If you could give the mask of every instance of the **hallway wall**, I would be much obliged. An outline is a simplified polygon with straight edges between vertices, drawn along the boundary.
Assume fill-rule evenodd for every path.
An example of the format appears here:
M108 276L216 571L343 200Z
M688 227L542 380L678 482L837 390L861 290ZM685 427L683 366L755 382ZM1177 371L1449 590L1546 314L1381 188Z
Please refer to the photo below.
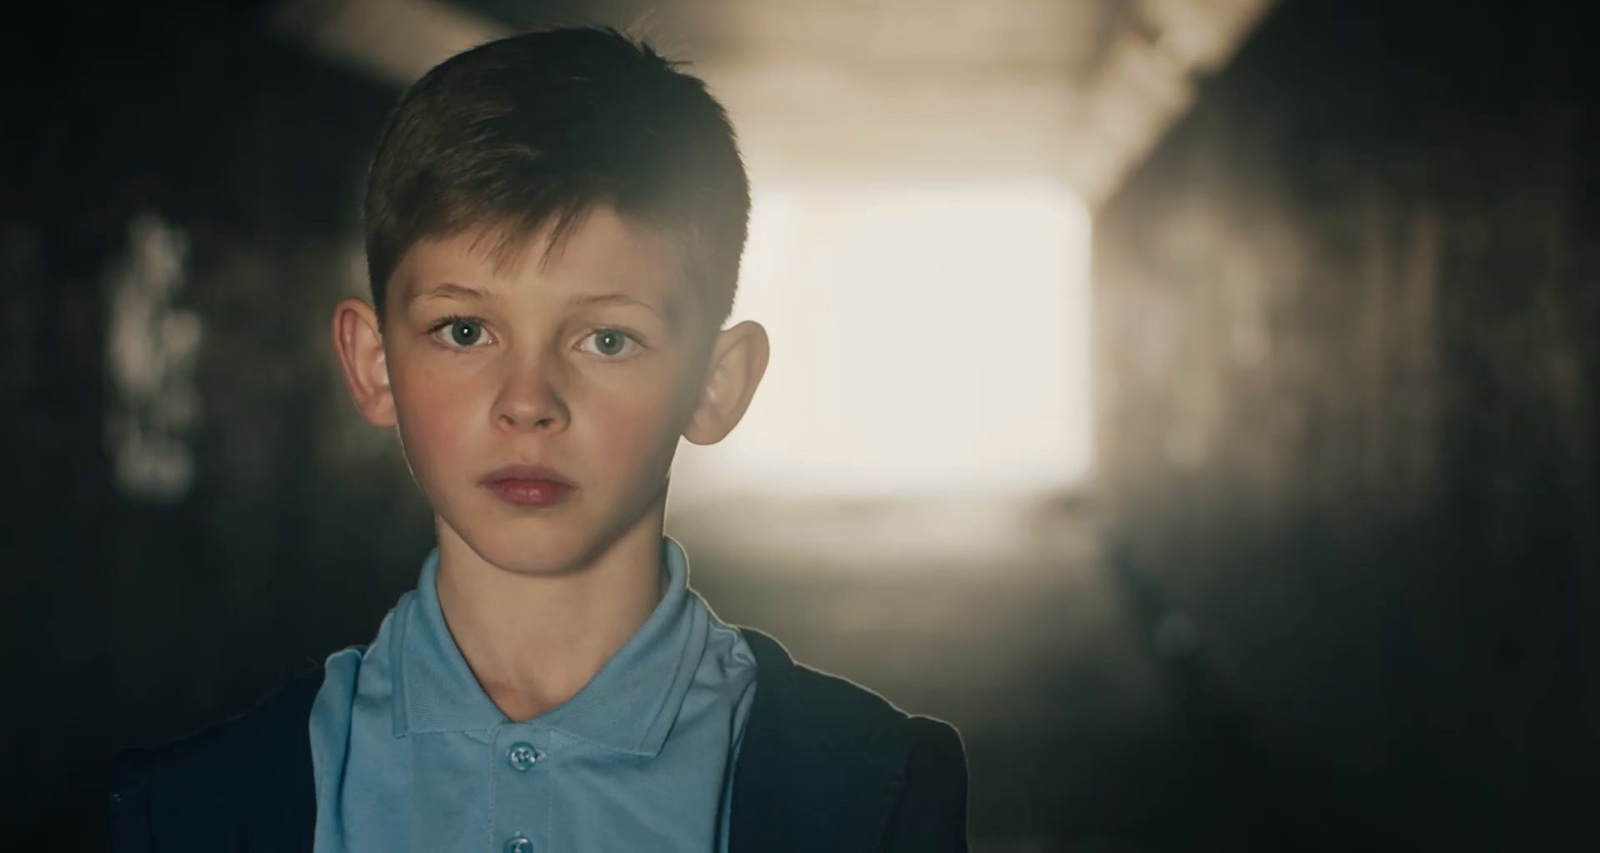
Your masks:
M1289 833L1323 824L1350 838L1409 837L1432 849L1461 845L1533 850L1575 829L1580 786L1593 790L1600 679L1600 472L1595 452L1600 430L1600 253L1595 66L1574 13L1554 2L1523 7L1300 0L1278 10L1097 218L1095 275L1100 479L1113 521L1108 548L1114 569L1157 621L1177 613L1195 627L1196 651L1184 676L1192 694L1239 726L1263 766L1285 768L1282 784L1263 784L1265 815Z

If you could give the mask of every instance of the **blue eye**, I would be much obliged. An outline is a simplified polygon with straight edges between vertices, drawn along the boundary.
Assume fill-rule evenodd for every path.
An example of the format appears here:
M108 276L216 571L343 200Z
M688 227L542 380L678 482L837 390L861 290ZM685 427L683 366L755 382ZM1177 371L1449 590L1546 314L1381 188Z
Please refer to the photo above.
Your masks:
M627 341L626 337L619 332L612 330L601 330L595 334L595 339L600 352L605 355L615 355L621 352Z
M458 320L451 323L449 329L450 339L456 344L462 346L470 346L477 342L482 332L481 326L475 322L464 320Z
M443 344L459 349L480 347L491 341L481 321L465 317L449 317L440 321L433 326L429 333Z
M593 332L585 339L586 349L599 355L607 357L616 357L626 355L630 346L636 347L640 344L633 336L620 330L612 328L602 328Z

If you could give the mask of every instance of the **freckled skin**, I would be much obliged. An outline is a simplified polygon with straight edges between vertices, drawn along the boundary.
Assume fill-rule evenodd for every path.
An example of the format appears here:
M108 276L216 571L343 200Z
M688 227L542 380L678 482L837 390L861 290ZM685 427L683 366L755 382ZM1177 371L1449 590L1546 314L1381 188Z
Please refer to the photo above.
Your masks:
M420 242L404 255L391 280L383 339L398 426L408 463L439 518L441 546L456 537L485 562L517 574L552 575L583 568L663 502L673 453L691 413L704 372L704 350L693 343L699 327L673 328L659 312L634 304L573 305L573 298L620 293L662 309L676 303L685 316L696 314L672 246L665 238L601 208L593 211L548 255L542 234L527 241L516 263L496 266L481 232ZM550 508L517 507L500 501L480 484L481 477L507 464L548 464L578 485L565 502ZM447 282L479 293L431 293Z

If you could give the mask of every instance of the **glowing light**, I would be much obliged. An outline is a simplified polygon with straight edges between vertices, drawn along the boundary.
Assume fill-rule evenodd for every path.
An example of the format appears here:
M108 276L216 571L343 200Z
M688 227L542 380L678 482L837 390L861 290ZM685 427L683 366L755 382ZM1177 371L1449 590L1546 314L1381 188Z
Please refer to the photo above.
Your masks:
M166 503L182 498L191 484L194 462L185 437L200 416L200 398L194 382L194 370L202 336L202 324L198 314L175 306L187 281L188 242L186 235L154 214L145 213L130 222L128 254L108 271L110 314L107 345L107 367L114 392L106 424L106 438L112 454L117 487L128 496Z
M1091 455L1089 365L1088 214L1081 202L1054 182L846 183L769 186L755 197L750 236L734 319L754 318L768 328L774 349L768 373L742 425L717 448L684 446L674 475L675 500L739 493L778 497L947 497L976 493L1027 493L1070 485L1087 474Z

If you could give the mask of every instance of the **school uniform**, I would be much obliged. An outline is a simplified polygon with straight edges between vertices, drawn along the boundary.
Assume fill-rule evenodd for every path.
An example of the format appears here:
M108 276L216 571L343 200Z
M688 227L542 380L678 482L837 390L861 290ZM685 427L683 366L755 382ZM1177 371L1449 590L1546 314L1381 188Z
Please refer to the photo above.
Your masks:
M248 713L166 747L120 754L112 790L113 848L118 851L488 851L495 853L562 851L965 851L967 776L960 736L946 723L905 714L865 688L796 664L779 643L757 631L723 625L687 585L688 564L676 542L663 537L666 593L648 620L577 695L557 709L521 724L505 719L476 682L448 632L434 591L438 554L425 561L419 583L385 619L373 644L338 652Z

